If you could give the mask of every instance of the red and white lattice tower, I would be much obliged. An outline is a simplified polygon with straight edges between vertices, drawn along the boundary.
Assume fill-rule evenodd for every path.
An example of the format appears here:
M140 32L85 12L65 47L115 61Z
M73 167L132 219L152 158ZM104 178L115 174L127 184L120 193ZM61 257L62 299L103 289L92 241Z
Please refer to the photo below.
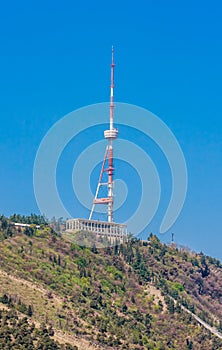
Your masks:
M108 140L108 144L106 148L105 154L100 174L95 196L94 199L91 212L89 218L91 220L96 204L101 204L107 205L108 209L108 222L113 222L113 206L114 202L113 189L113 175L114 171L113 160L113 142L118 136L118 130L114 126L114 66L115 68L114 59L114 49L112 46L112 52L111 75L110 98L110 122L109 129L104 131L104 137ZM107 186L107 197L99 197L99 191L102 186ZM107 172L108 178L107 182L103 182L103 174Z

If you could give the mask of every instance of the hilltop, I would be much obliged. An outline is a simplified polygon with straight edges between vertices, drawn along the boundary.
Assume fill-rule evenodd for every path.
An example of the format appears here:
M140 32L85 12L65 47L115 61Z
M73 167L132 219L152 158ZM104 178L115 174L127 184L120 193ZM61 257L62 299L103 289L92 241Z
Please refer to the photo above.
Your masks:
M29 218L29 226L16 228L11 219L0 216L0 338L5 349L76 349L80 350L107 349L151 349L160 350L177 349L214 350L222 348L222 335L218 332L222 331L222 264L216 259L178 247L174 244L170 245L163 244L156 236L151 234L146 241L139 241L132 237L125 243L101 249L80 246L72 242L71 235L57 235L52 228L36 217L34 222ZM208 324L210 331L196 319L195 315ZM13 336L17 329L17 337Z

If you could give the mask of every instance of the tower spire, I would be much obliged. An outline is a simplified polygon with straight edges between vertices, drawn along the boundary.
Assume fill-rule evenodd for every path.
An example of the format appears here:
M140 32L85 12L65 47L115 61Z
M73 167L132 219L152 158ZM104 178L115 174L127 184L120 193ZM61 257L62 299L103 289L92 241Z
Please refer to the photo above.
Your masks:
M114 111L114 66L115 68L114 59L114 48L112 45L112 55L111 72L111 77L110 94L110 130L113 129L113 125Z
M89 218L91 220L94 210L96 204L103 204L107 205L108 209L108 222L113 222L113 206L114 202L113 189L113 174L114 170L113 163L113 140L117 139L118 135L118 130L114 128L114 69L115 65L114 60L114 49L112 45L111 75L110 96L110 122L109 129L104 131L104 136L106 140L107 138L108 143L105 154L100 174L97 188L91 212ZM107 197L104 198L98 197L101 186L107 186ZM107 182L102 182L103 176L106 171L108 178ZM107 168L105 167L107 163Z

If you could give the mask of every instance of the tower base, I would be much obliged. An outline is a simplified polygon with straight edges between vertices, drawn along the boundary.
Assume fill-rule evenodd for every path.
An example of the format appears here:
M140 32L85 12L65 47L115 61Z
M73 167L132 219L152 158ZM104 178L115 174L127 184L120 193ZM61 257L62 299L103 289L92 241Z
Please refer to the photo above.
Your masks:
M127 233L127 227L125 224L121 224L112 222L108 222L95 220L90 220L77 218L73 218L66 221L66 232L69 233L80 231L83 231L92 232L101 236L106 236L111 237L122 238L126 237Z

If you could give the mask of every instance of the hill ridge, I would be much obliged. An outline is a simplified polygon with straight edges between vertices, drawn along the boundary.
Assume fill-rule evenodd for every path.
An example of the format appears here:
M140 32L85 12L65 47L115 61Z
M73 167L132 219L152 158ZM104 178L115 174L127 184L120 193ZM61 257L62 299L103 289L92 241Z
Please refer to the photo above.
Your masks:
M81 342L85 341L94 349L177 349L214 350L222 348L220 317L222 313L221 300L221 282L219 277L222 267L218 260L204 255L191 252L187 249L180 249L173 245L168 246L160 242L156 236L150 234L149 241L142 242L132 238L127 242L118 246L101 249L82 247L68 241L58 235L47 225L31 230L16 230L8 224L8 228L0 229L0 291L0 297L12 310L32 314L31 319L53 328L55 332L60 332L79 339L79 349L85 349ZM147 289L156 290L156 296Z

